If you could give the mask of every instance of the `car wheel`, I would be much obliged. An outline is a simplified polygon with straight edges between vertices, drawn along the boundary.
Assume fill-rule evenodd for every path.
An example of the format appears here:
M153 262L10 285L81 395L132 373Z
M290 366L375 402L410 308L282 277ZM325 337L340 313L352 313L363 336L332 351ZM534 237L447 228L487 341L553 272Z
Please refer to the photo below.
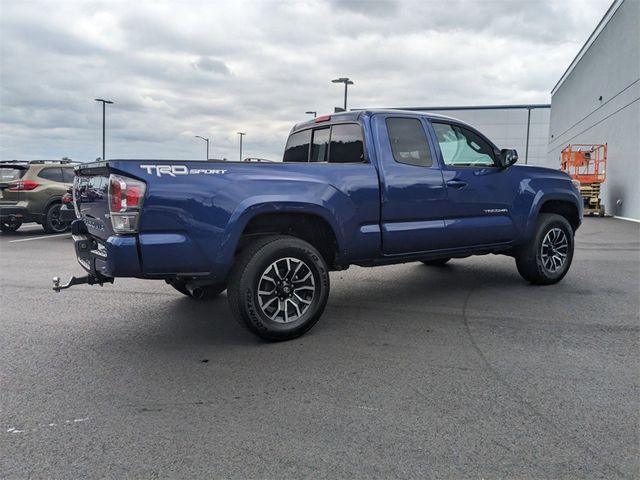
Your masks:
M296 237L284 236L271 236L257 240L245 248L237 259L230 277L228 292L229 305L237 320L260 338L270 341L281 341L296 338L311 329L322 315L328 299L330 285L328 268L322 256L312 245Z
M574 252L574 232L568 221L562 216L555 214L540 214L537 223L534 235L530 242L516 253L516 265L521 276L532 284L547 285L559 282L567 273L571 264Z
M431 266L440 266L444 265L450 261L451 259L449 256L448 258L444 258L431 260L424 260L420 262L424 264L424 265Z
M184 295L197 300L208 300L216 297L226 289L226 284L220 284L200 285L189 291L186 286L186 282L179 280L166 281L170 285L176 290Z
M0 231L5 232L14 232L18 230L21 226L22 225L22 221L14 218L9 220L4 220L0 222Z
M50 233L62 233L66 231L70 228L70 223L62 220L60 211L61 207L61 203L56 203L49 206L45 214L45 219L43 225L45 232Z

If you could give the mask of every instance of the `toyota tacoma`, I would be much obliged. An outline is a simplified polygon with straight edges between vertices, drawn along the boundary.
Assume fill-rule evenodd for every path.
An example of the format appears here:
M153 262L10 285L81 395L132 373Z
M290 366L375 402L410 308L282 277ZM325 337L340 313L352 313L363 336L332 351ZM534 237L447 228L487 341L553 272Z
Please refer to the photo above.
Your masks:
M373 266L415 261L434 266L472 255L501 254L513 257L520 275L531 284L548 285L561 281L570 267L574 251L574 234L582 220L582 202L579 191L567 174L553 169L518 165L515 149L499 149L481 133L464 122L433 114L388 110L371 110L322 116L294 126L287 141L282 162L214 162L142 160L111 160L79 165L75 170L74 198L78 219L71 225L77 258L87 274L63 285L54 277L55 291L80 283L105 284L120 276L164 280L179 292L194 298L213 297L226 290L233 315L256 336L272 341L292 339L308 331L321 317L329 295L330 271L347 269L350 265Z

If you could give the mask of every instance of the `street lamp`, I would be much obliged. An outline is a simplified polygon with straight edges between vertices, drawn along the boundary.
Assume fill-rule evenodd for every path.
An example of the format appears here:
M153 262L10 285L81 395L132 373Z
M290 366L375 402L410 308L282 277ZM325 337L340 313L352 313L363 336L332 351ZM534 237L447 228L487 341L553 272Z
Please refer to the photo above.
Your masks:
M97 99L93 99L98 102L102 102L102 159L104 162L105 158L105 105L108 104L113 104L114 102L98 98Z
M240 161L242 161L242 157L243 141L243 136L247 134L244 132L237 132L237 133L240 137L240 142L239 146L240 150Z
M347 91L348 85L352 85L355 83L352 81L347 77L341 77L336 79L331 80L332 83L344 83L344 109L346 112L347 108Z
M313 115L314 119L316 117L317 113L316 111L307 111L304 113Z
M209 139L198 135L196 135L195 138L199 138L205 141L206 143L206 160L210 159L209 158Z

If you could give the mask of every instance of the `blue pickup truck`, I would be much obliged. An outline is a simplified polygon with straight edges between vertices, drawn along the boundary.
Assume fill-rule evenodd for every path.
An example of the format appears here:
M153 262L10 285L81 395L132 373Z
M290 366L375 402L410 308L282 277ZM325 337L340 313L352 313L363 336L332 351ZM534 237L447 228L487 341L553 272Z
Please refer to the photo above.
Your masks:
M240 323L263 339L274 341L291 339L308 331L321 316L329 296L329 272L354 265L373 266L416 261L432 266L443 265L451 259L492 253L513 256L521 277L533 284L550 285L564 278L572 262L575 232L582 222L582 203L579 191L566 174L552 169L516 165L516 150L500 149L473 127L448 117L406 111L372 110L323 116L294 126L289 136L282 162L265 163L132 160L110 160L76 166L74 196L77 218L72 227L77 259L88 274L62 285L54 278L55 291L80 283L105 284L120 276L164 280L179 292L197 299L215 296L226 290L231 310Z

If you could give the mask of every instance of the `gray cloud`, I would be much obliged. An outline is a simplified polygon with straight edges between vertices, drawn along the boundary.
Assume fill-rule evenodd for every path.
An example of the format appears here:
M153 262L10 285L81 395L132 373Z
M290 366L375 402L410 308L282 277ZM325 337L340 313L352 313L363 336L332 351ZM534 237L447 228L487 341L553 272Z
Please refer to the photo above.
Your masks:
M191 64L194 69L217 73L224 75L231 75L231 72L228 67L223 61L217 60L213 58L207 57L200 57L199 59Z
M394 15L399 11L400 3L398 0L329 0L328 2L333 9L339 10L344 10L357 13L369 17L383 17L389 20L389 17Z
M308 0L213 2L202 0L178 3L159 1L48 1L3 2L0 18L0 158L39 158L65 156L89 161L101 154L101 106L92 100L99 97L113 100L107 111L107 152L109 157L202 158L203 145L192 137L199 134L211 138L212 156L237 158L238 129L248 133L244 140L246 155L279 158L290 126L306 117L304 111L330 112L342 102L342 89L328 80L337 76L349 76L356 82L349 90L349 106L356 107L548 102L550 90L607 8L610 0L502 0L454 0L440 1L398 0L368 1Z

